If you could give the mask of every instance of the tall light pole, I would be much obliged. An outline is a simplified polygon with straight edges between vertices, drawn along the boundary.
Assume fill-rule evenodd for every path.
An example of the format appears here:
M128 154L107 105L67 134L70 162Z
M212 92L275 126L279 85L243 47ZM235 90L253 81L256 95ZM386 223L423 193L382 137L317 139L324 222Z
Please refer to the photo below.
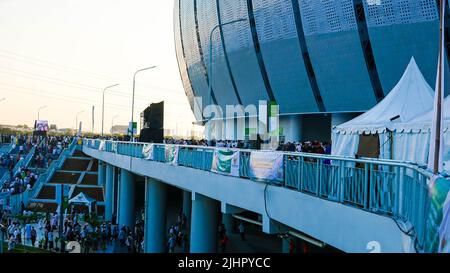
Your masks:
M118 117L120 116L118 115L116 115L112 118L111 123L111 134L113 134L113 132L114 120Z
M148 70L155 68L156 68L156 66L153 66L149 67L137 70L134 74L133 79L133 85L132 102L131 120L131 139L134 143L134 132L133 128L134 120L134 106L135 88L135 81L136 75L140 72Z
M102 127L101 134L103 137L104 133L104 107L105 97L105 93L107 89L115 87L119 85L120 84L116 84L114 85L109 86L105 88L104 88L103 92L102 105Z
M81 111L76 114L76 124L75 129L77 135L78 127L78 116L84 112L84 110Z
M244 18L239 18L241 19L234 20L220 24L218 24L210 31L209 40L209 60L208 75L209 79L208 84L209 93L210 105L212 104L212 36L217 29L222 26L222 27L228 25L248 20ZM212 141L211 140L211 124L209 124L208 129L209 138L208 142Z
M37 120L40 120L40 111L43 109L47 108L46 104L45 106L43 106L39 107L37 112L38 114Z

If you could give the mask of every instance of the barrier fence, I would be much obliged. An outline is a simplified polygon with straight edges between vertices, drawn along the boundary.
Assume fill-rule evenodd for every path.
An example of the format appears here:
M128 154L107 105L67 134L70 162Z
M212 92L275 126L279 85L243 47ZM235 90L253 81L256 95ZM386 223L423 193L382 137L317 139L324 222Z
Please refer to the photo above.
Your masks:
M258 182L268 183L298 191L331 201L359 208L369 212L384 215L413 226L413 233L419 246L423 245L425 234L425 221L427 212L428 196L427 182L432 177L431 173L417 166L396 161L364 158L359 159L327 155L290 152L278 152L283 154L283 164L281 165L283 176L283 180L258 180ZM214 152L218 148L198 146L153 144L151 160L161 162L166 162L166 146L177 146L178 150L177 165L207 171L211 170ZM125 142L84 139L82 144L89 148L139 158L144 158L142 151L147 143ZM239 177L246 179L251 178L251 158L252 150L230 149L239 152Z

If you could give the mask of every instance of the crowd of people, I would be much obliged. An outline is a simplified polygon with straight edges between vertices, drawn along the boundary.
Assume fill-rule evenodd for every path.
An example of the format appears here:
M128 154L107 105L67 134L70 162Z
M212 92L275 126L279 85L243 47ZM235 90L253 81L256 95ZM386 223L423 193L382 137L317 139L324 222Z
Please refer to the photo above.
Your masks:
M26 168L23 168L14 176L3 184L0 190L2 192L8 192L13 195L14 194L19 194L23 192L27 189L29 189L33 188L33 187L36 182L38 178L38 174L34 171L30 169Z
M187 228L187 218L185 214L181 214L177 216L177 220L175 224L171 225L168 231L168 235L167 248L169 253L174 253L176 247L182 248L185 252L189 252L189 246Z
M251 141L236 140L238 141L224 140L212 141L209 143L205 140L192 140L178 139L166 138L164 141L165 144L190 145L197 146L209 146L225 148L253 149L260 149L261 142L249 140ZM311 141L307 141L285 142L281 141L278 145L277 151L301 152L308 153L327 154L331 154L331 142Z

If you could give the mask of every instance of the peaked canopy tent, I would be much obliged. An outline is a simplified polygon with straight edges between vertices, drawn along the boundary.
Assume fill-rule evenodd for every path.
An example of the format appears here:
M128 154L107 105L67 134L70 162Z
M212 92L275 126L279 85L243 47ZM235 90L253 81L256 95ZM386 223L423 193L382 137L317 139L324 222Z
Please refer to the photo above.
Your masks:
M93 206L95 206L97 201L82 192L81 191L78 195L69 200L69 205L81 205L88 206L89 210L89 213L92 213Z
M428 157L430 144L430 139L433 116L433 109L427 113L416 118L409 122L395 124L389 129L393 131L394 148L393 146L395 156L393 159L413 162L419 164L426 165L428 161ZM444 146L444 155L443 159L444 163L444 168L448 173L450 170L450 95L445 100L442 108L444 112L444 138L442 143Z
M371 157L392 158L391 152L392 138L390 127L397 123L406 123L430 111L433 106L434 91L428 84L419 69L414 59L412 58L400 80L384 99L367 112L345 123L334 127L332 133L332 154L337 155L354 157L358 153L358 149L365 136L370 136L377 141L378 154Z

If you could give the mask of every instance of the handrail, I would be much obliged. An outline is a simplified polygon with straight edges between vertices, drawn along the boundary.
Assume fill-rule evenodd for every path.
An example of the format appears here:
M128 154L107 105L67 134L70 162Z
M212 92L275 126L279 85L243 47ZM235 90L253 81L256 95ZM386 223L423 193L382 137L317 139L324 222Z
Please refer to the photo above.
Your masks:
M428 178L432 178L433 174L427 170L420 167L419 165L408 162L403 162L395 160L374 158L368 158L364 157L360 158L356 158L348 156L321 154L299 152L283 151L275 151L283 154L289 156L298 156L306 158L311 158L325 160L335 160L358 163L365 164L379 164L387 166L405 167L419 172ZM176 144L156 143L133 142L121 141L117 141L94 139L83 139L83 145L85 140L88 141L94 140L97 141L114 142L119 144L136 145L145 145L152 144L158 146L176 146L181 148L204 149L214 151L217 149L227 149L232 151L247 152L273 152L267 150L245 149L236 148L218 147L191 145Z
M16 176L20 169L27 166L33 157L34 154L36 149L36 145L35 147L34 145L25 158L21 157L19 161L16 164L13 169L13 176ZM4 183L8 180L11 179L11 176L9 172L6 172L2 177L0 180L0 187L3 187Z
M421 245L425 239L428 190L427 183L434 175L426 169L416 164L393 160L373 158L355 158L344 156L281 151L273 151L283 155L283 165L280 166L283 176L277 180L257 180L261 182L274 184L331 201L353 206L369 212L388 216L397 221L409 222L414 227L413 232L408 232ZM161 161L161 148L168 146L175 146L179 148L178 165L201 170L210 171L212 152L222 147L212 147L190 145L153 143L153 161ZM105 142L104 152L113 152L134 157L142 158L142 147L150 143L84 139L82 144L89 148L100 150L100 142ZM273 152L258 150L231 148L223 147L230 150L239 152L241 157L238 177L249 180L249 160L251 152ZM112 149L112 143L116 143L117 151Z

